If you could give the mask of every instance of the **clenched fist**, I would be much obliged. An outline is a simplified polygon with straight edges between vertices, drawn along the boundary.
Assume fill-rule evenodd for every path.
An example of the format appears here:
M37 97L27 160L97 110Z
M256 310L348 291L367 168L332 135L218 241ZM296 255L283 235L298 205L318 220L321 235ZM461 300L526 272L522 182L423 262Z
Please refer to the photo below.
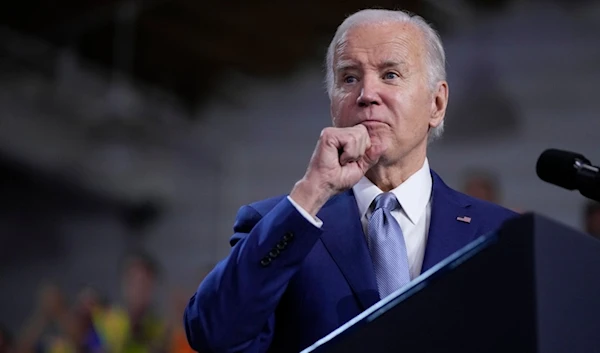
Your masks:
M364 125L359 124L353 127L343 128L327 128L323 130L315 149L304 177L298 181L290 194L291 198L314 217L323 205L333 196L354 186L379 159L384 150L381 145L372 145L367 129Z

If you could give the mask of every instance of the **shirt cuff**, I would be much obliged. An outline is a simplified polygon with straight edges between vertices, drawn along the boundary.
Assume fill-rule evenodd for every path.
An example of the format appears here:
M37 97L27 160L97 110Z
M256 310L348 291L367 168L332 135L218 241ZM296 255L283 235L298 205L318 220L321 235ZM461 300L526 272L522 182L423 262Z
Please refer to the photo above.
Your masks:
M321 228L323 224L323 223L320 219L316 217L312 217L309 213L300 206L289 196L287 196L287 198L300 214L316 227Z

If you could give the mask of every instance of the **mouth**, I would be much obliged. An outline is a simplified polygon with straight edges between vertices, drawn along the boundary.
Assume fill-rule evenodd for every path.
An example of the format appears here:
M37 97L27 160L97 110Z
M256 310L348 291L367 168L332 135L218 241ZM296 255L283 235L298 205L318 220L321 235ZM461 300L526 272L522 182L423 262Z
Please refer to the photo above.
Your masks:
M368 128L376 128L381 127L389 125L388 124L381 121L375 120L366 120L359 123L360 124L361 124Z

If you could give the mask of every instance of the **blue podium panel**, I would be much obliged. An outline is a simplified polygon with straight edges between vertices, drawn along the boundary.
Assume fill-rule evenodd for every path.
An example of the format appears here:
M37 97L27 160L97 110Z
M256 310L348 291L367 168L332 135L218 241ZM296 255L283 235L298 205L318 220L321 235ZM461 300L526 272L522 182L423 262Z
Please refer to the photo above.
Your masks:
M582 353L600 352L600 242L591 237L535 214L528 214L506 222L499 231L481 237L422 275L409 286L391 295L304 351L317 353L384 352L558 352Z

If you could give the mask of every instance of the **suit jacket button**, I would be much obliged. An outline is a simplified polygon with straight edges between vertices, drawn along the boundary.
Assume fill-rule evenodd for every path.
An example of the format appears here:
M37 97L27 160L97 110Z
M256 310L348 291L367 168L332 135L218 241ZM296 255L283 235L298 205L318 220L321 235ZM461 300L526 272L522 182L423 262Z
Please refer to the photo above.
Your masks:
M288 243L284 240L280 241L276 246L276 248L280 250L284 250L287 246Z
M268 266L272 261L272 258L268 257L264 257L260 262L260 264L264 267Z
M280 253L280 251L279 250L275 248L276 249L274 249L269 252L269 256L272 258L273 258L277 257Z
M288 242L293 239L294 235L292 232L288 232L283 236L283 240L286 240L284 241Z

